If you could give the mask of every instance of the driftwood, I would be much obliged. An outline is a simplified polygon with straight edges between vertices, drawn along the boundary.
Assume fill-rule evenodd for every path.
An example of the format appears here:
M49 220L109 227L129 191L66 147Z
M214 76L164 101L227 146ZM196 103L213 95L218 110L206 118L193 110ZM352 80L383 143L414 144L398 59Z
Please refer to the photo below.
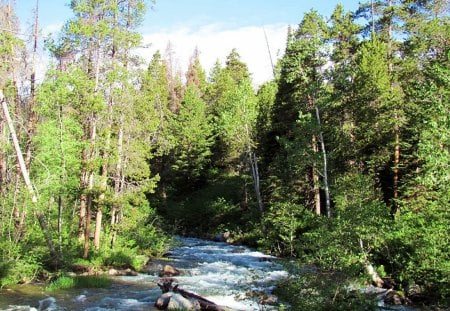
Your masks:
M170 291L182 295L185 299L193 300L198 302L202 310L225 311L229 310L227 307L220 306L209 300L194 293L178 288L178 285L173 286L174 279L170 278L161 278L157 283L163 293L166 293Z

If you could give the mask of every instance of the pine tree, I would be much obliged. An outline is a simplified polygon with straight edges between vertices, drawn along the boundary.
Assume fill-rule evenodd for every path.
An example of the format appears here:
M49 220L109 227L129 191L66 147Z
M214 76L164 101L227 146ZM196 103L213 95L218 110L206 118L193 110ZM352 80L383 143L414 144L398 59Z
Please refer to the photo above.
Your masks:
M209 163L209 158L211 154L210 147L213 141L212 130L212 126L208 116L206 104L201 98L199 89L194 85L188 85L184 93L179 110L173 121L172 130L176 143L172 154L173 160L172 166L173 176L173 180L177 180L176 185L177 191L184 192L183 189L188 190L194 189L203 181L206 174Z
M323 135L320 121L319 106L324 100L325 89L323 73L323 67L327 60L326 56L327 52L326 48L327 28L325 22L317 12L311 11L305 15L297 30L293 34L288 41L285 55L282 60L277 100L273 113L273 135L280 138L279 164L285 167L279 178L290 180L292 184L300 183L301 195L305 197L306 204L315 210L317 214L321 214L321 204L319 180L319 171L325 177L327 172L325 147L320 147L323 155L319 155L319 146L324 146ZM326 190L327 198L325 207L329 216L329 194ZM289 166L283 165L287 161L291 162ZM324 182L325 189L328 183ZM310 198L314 203L309 203Z

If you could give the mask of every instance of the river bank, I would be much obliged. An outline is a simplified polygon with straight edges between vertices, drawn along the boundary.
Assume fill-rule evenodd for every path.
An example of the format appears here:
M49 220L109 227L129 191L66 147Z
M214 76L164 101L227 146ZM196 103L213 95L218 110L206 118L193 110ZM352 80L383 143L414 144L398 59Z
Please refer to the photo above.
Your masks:
M229 307L235 310L260 310L263 302L261 298L269 296L277 283L282 279L287 277L287 273L280 264L276 262L274 257L266 255L247 247L190 238L179 238L180 245L172 249L168 255L171 264L181 272L175 279L180 288L194 292L220 305ZM2 291L0 295L0 311L31 311L68 310L79 311L129 310L133 311L154 310L154 302L162 294L156 283L160 280L159 272L168 261L154 261L145 273L138 273L137 275L111 276L112 284L105 288L58 290L49 293L45 291L43 285L25 285L10 288ZM272 296L271 302L276 305L264 305L265 310L278 310L279 306Z

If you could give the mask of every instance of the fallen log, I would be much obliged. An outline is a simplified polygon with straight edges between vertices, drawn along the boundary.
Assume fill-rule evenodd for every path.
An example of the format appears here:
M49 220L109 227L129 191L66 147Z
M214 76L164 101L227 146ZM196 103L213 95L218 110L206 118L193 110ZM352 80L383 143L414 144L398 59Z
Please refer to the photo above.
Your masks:
M178 288L178 284L174 286L172 284L175 280L171 278L163 278L158 281L157 284L160 288L163 293L166 293L170 291L179 294L185 298L191 300L198 302L202 310L221 311L227 311L231 309L225 307L217 305L217 304L201 296L183 289Z

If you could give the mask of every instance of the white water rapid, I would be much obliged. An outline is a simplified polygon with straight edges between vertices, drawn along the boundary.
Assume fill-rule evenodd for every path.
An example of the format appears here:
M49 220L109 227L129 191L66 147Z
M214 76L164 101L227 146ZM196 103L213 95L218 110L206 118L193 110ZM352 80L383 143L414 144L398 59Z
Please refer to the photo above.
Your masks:
M179 238L181 244L170 252L171 261L159 263L159 269L165 264L170 264L181 271L181 275L175 278L179 288L195 293L219 305L228 307L233 310L277 310L277 306L261 305L260 301L262 296L269 296L276 282L289 276L280 264L276 263L275 258L242 246L238 246L192 238ZM20 293L14 292L0 294L0 311L45 311L76 310L92 311L121 310L133 311L156 310L153 305L161 291L155 284L160 279L156 271L154 274L139 274L138 276L116 277L113 285L107 288L99 289L86 289L63 291L47 294L42 290L38 293L21 297Z

